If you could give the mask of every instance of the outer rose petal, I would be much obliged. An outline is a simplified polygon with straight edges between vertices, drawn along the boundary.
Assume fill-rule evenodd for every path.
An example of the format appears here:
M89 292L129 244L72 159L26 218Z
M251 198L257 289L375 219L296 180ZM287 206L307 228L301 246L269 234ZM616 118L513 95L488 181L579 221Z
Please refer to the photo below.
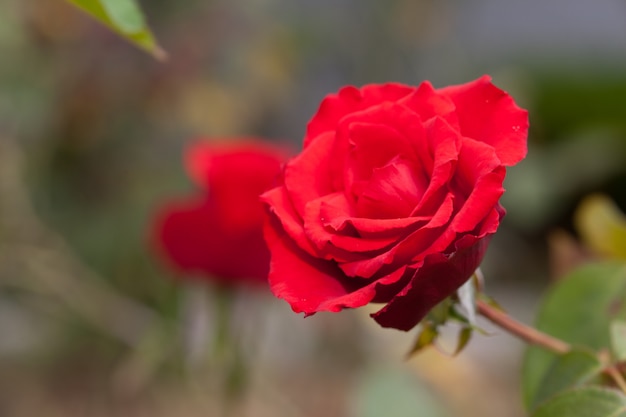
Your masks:
M307 316L319 311L330 311L337 312L344 308L354 308L362 306L370 302L375 296L374 286L358 288L363 283L348 279L339 269L334 262L328 261L313 257L300 249L285 234L280 232L280 225L276 223L276 219L271 217L265 228L265 238L272 251L269 280L271 290L278 297L287 301L295 312L304 312Z
M481 237L493 234L496 232L499 226L500 222L506 213L505 209L499 204L497 204L489 215L485 219L480 226L476 233L476 236Z
M287 190L294 208L301 218L304 217L306 204L310 201L333 192L332 179L329 168L332 164L332 158L337 156L332 153L334 142L334 135L330 134L326 134L321 136L310 146L304 149L302 153L287 163L284 174L284 186Z
M466 188L460 193L468 196L451 224L451 228L457 232L468 232L474 229L495 207L504 191L503 184L506 172L504 166L499 164L492 148L484 143L465 138L459 158L458 170L454 180L451 184L452 189L456 185L460 188Z
M380 85L369 85L359 89L352 86L343 87L337 94L328 95L322 102L317 112L308 124L306 136L304 140L304 146L305 148L322 133L335 130L340 120L347 115L387 101L396 101L410 93L415 88L396 83L388 83Z
M203 198L184 201L170 205L157 216L154 229L154 243L170 262L173 267L183 272L205 276L209 274L212 278L221 279L227 282L233 279L241 280L251 278L264 281L268 273L269 252L264 241L260 225L246 229L233 230L220 220L215 204Z
M301 218L292 205L286 190L285 186L279 186L266 192L261 196L261 200L267 204L269 213L275 216L280 223L284 232L302 249L314 256L318 253L313 245L308 239L305 234Z
M263 223L263 211L258 203L258 196L267 189L274 185L282 164L286 157L283 151L268 144L262 143L257 140L249 139L245 141L222 142L208 141L199 141L188 148L185 153L185 165L190 177L203 188L207 188L212 200L219 208L219 214L221 221L226 223L232 228L259 226Z
M484 142L494 147L499 158L503 165L510 166L514 165L524 158L527 152L527 146L528 116L527 111L521 109L508 94L493 85L489 76L486 75L476 80L465 84L438 89L438 92L451 98L456 106L461 132L465 136Z
M438 117L443 119L449 124L458 130L458 118L455 112L456 107L453 101L445 95L441 94L434 89L430 82L426 81L410 94L401 99L399 103L403 104L418 114L422 120L426 121L434 117Z
M488 245L488 238L484 238L475 242L470 246L458 250L450 257L440 253L428 256L411 281L403 290L384 307L371 316L382 326L408 331L417 325L433 307L451 294L470 278L473 273L480 264Z

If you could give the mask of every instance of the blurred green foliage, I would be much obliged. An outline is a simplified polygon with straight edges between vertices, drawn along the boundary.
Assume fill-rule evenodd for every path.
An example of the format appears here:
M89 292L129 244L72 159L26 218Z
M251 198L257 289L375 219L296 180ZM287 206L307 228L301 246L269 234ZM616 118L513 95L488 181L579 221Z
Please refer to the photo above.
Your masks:
M581 131L598 129L616 131L625 141L626 129L626 109L621 98L626 94L626 79L621 71L610 71L600 68L597 73L577 73L576 69L570 72L562 70L552 74L539 72L534 78L533 87L533 112L531 116L531 125L539 140L546 141L561 141L565 140Z
M626 403L625 397L617 391L595 387L584 387L565 392L558 395L551 401L540 406L532 415L532 417L548 417L557 416L586 417L623 417L626 412L624 410Z
M623 262L607 261L605 262L586 265L561 278L546 295L539 309L536 321L536 328L548 334L592 352L607 350L612 346L611 337L616 335L611 330L612 322L626 318L626 307L624 303L626 296L626 268ZM527 349L522 369L524 400L529 410L535 409L537 405L564 389L587 383L603 369L595 355L580 351L573 351L565 355L559 355L539 347L532 346Z

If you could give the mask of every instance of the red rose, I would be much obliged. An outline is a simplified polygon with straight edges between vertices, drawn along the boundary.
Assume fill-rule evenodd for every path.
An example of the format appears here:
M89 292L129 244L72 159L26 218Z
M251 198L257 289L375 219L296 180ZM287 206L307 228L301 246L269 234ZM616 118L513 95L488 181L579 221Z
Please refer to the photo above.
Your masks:
M410 330L438 303L453 293L470 277L481 262L491 236L497 229L505 211L498 203L504 189L505 166L514 165L526 155L527 112L519 108L508 94L492 85L488 75L467 84L435 90L427 81L416 87L398 84L368 85L360 89L350 86L326 97L308 125L303 152L286 164L282 184L262 195L270 213L265 235L272 255L269 280L273 293L290 303L294 311L310 315L319 311L334 311L362 306L370 302L387 304L372 316L381 326Z
M258 196L276 184L276 178L280 173L281 165L285 158L282 152L258 141L251 140L241 143L228 143L217 145L207 142L200 142L189 148L185 157L185 164L189 175L201 188L199 195L170 203L159 212L154 225L154 239L158 250L179 272L217 279L226 284L247 280L266 282L269 265L269 253L263 238L264 208Z

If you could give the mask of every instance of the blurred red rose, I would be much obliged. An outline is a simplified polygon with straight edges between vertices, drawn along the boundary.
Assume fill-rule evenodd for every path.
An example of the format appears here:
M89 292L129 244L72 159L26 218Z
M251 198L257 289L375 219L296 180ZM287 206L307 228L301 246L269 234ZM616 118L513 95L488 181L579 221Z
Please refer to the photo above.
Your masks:
M276 185L281 166L287 155L280 150L256 140L241 142L217 144L210 142L198 142L186 151L185 164L188 174L200 188L198 195L169 203L159 211L154 223L153 236L158 251L173 267L187 276L215 279L224 284L232 284L244 281L255 281L266 282L269 265L269 253L263 238L262 230L265 214L259 198L260 194Z
M528 121L526 111L519 108L508 94L497 88L485 77L466 84L436 90L427 81L416 87L397 84L367 85L360 89L350 86L326 97L308 126L303 151L286 164L282 184L262 195L271 213L265 234L272 255L269 281L274 294L290 303L294 311L309 315L319 311L334 311L362 306L370 302L387 303L373 317L381 326L410 330L438 303L453 293L471 276L482 260L490 237L497 229L505 212L498 202L504 190L505 167L518 163L526 154Z

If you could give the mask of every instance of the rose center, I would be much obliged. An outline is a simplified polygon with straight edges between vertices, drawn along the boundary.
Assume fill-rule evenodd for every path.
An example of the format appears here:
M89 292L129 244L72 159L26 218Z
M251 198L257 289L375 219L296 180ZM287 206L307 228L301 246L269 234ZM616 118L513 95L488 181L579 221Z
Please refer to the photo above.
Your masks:
M423 175L421 169L415 166L415 162L396 156L385 165L373 169L371 177L367 180L360 181L353 187L359 191L355 194L356 211L358 216L368 218L379 218L383 219L408 217L419 202L428 185L428 181Z

